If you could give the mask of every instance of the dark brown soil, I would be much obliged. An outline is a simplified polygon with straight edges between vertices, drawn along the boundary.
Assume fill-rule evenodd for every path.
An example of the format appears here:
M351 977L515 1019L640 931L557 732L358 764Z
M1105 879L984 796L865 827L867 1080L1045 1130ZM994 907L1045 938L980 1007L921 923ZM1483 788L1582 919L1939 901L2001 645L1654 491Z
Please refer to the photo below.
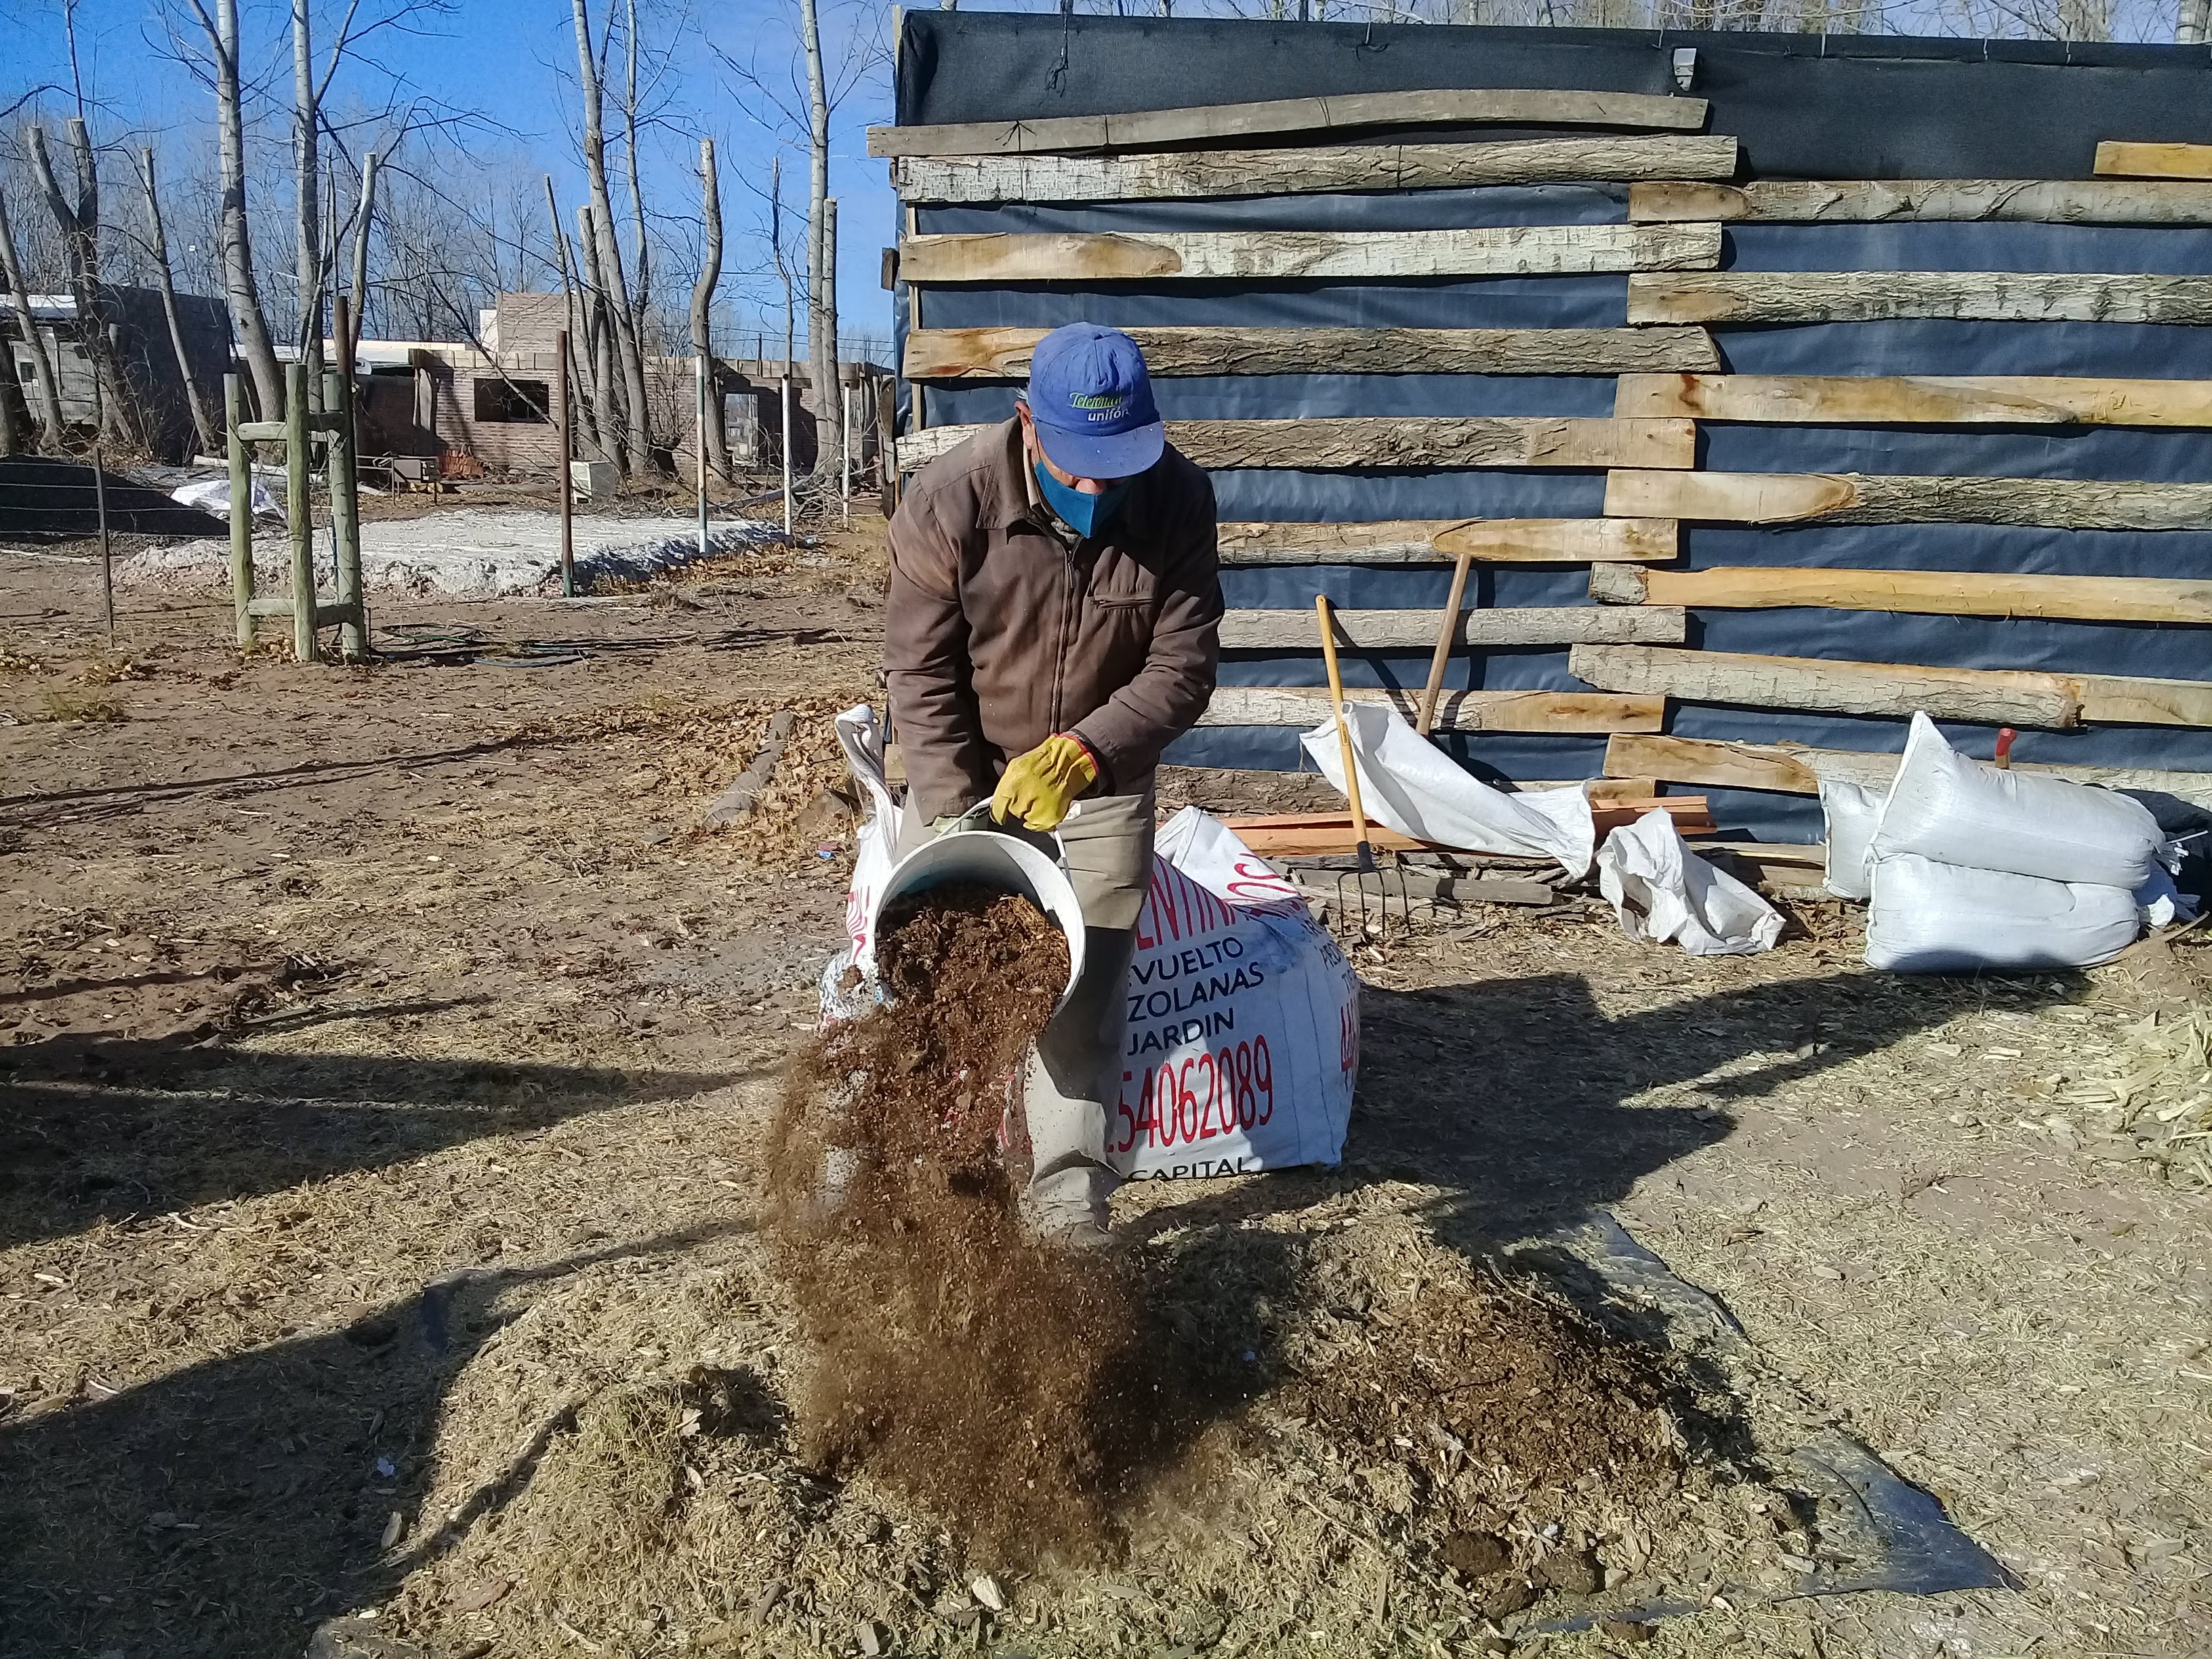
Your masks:
M812 1373L796 1413L801 1447L817 1466L845 1477L864 1471L923 1500L962 1536L1007 1555L1092 1552L1111 1542L1115 1514L1155 1463L1165 1435L1134 1289L1119 1262L1044 1245L1024 1232L998 1146L1000 1125L1026 1048L1049 1016L1066 978L1067 947L1053 925L1024 898L950 885L888 919L878 956L890 1003L860 1020L831 1026L794 1061L777 1131L772 1171L775 1241L812 1350Z

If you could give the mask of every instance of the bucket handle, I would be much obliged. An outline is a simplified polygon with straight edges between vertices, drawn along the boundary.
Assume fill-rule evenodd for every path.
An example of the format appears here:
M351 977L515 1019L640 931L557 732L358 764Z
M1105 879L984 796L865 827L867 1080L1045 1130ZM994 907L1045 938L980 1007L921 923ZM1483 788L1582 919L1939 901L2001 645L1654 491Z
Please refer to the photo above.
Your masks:
M1008 836L1030 843L1054 857L1064 867L1066 862L1063 841L1056 833L1032 830L1017 821L1000 821L994 818L992 802L983 801L965 811L945 833L954 834L979 830ZM1079 810L1079 802L1071 805L1068 817L1074 817Z

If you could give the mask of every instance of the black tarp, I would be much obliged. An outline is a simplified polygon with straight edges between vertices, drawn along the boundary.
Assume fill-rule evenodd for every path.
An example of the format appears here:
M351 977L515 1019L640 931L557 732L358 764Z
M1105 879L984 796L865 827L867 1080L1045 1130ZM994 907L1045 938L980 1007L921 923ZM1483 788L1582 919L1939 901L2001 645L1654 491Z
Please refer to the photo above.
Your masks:
M1664 92L1673 49L1694 44L1712 131L1738 135L1754 173L1829 178L2086 176L2099 138L2212 140L2212 52L2192 49L1606 32L1142 21L937 12L908 16L898 78L902 123L1018 118L1359 90L1441 86L1562 87ZM1626 277L1594 276L1414 281L989 285L925 289L924 326L1049 325L1081 318L1120 325L1603 327L1626 324ZM2121 324L1897 322L1715 329L1729 371L1788 374L2024 374L2212 379L2212 337L2197 328ZM1854 428L1705 423L1698 460L1704 469L2212 482L2212 434L2175 429L1960 427ZM1693 613L1691 643L1715 650L1995 668L2212 678L2207 629L1790 609ZM2212 275L2212 229L2008 223L1732 226L1723 268L1761 270L2018 270ZM2212 578L2212 524L2201 532L2117 532L1939 525L1921 526L1684 527L1686 565L1814 565ZM1618 186L1545 186L1176 202L923 208L921 232L1315 228L1373 230L1621 221L1626 192ZM1603 475L1567 471L1319 471L1231 470L1214 474L1223 518L1285 520L1595 515ZM1304 375L1161 379L1155 389L1170 419L1340 415L1608 415L1611 376ZM1445 568L1286 566L1237 568L1224 578L1232 605L1305 610L1323 592L1347 608L1442 605ZM1685 736L1896 750L1901 721L1677 704L1668 729ZM2212 770L2212 730L2101 726L2087 732L2022 734L2021 759ZM1523 780L1596 775L1602 738L1485 735L1445 743L1478 773ZM1455 659L1452 685L1577 690L1564 649L1522 649ZM1580 568L1480 567L1469 602L1499 606L1589 603ZM1170 755L1192 764L1297 765L1295 733L1265 727L1194 731ZM1730 826L1770 839L1818 838L1818 806L1800 798L1718 791L1714 807ZM1004 418L1011 386L931 386L930 425ZM1316 653L1231 657L1224 684L1320 684ZM1350 683L1419 685L1427 653L1346 657ZM1952 726L1954 741L1986 753L1989 729Z

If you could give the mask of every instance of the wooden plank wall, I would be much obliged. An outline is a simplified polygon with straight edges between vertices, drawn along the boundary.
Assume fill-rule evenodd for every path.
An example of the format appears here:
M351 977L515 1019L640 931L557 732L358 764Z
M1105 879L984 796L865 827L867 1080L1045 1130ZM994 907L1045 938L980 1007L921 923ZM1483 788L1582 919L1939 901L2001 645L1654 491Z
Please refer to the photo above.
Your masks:
M2212 728L2212 681L2080 672L2063 662L2029 672L1698 649L1701 615L1789 609L2199 629L2212 625L2212 575L1682 564L1686 526L2014 526L2029 532L2212 530L2212 483L2144 479L1730 471L1698 465L1700 426L2212 430L2212 333L2201 376L1731 374L1711 327L1918 320L2212 325L2212 277L2112 270L1759 270L1723 258L1729 226L1950 222L2112 225L2185 233L2212 227L2212 148L2112 141L2087 179L1740 180L1736 139L1706 131L1700 101L1593 92L1492 90L1375 95L870 133L908 210L897 267L915 299L902 360L920 418L898 450L908 473L980 429L931 421L929 389L1022 380L1042 328L929 325L929 295L948 286L1206 283L1193 295L1310 283L1623 273L1628 298L1620 326L1532 327L1258 327L1189 322L1133 329L1162 382L1193 376L1460 374L1611 377L1609 418L1340 416L1170 422L1172 441L1206 467L1318 469L1569 468L1605 475L1600 517L1223 523L1224 567L1368 568L1478 563L1588 566L1588 603L1471 611L1447 630L1457 653L1536 646L1566 648L1571 688L1455 692L1445 699L1441 732L1611 733L1607 775L1797 796L1826 776L1887 777L1892 755L1668 736L1673 712L1696 706L1895 719L1922 708L1949 720L2068 731L2107 724ZM1625 222L1377 231L1255 228L1249 209L1209 226L1182 211L1172 232L919 234L917 214L932 207L1283 198L1564 182L1607 184L1626 195ZM1304 726L1327 717L1326 696L1310 685L1223 685L1208 726ZM1422 653L1439 638L1441 611L1339 609L1346 653ZM1238 610L1224 623L1224 650L1281 656L1315 649L1311 611ZM2047 763L2039 769L2212 806L2212 772Z

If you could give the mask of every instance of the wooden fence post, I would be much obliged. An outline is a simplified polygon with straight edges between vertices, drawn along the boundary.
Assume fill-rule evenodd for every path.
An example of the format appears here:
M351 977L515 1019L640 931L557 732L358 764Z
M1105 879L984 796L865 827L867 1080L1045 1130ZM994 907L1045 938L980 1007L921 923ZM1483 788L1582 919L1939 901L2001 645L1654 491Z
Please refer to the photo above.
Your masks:
M312 554L311 453L305 364L295 362L286 366L287 516L290 538L290 568L295 657L304 664L319 660L315 612L316 587Z
M241 651L251 649L256 640L257 623L250 609L255 591L252 547L252 518L250 451L238 434L243 412L240 375L228 373L224 380L226 435L230 489L230 565L235 616L236 643Z
M361 574L357 483L349 376L338 370L325 374L323 404L332 425L325 453L331 515L337 606L340 611L340 654L347 661L360 661L367 656L367 618Z

